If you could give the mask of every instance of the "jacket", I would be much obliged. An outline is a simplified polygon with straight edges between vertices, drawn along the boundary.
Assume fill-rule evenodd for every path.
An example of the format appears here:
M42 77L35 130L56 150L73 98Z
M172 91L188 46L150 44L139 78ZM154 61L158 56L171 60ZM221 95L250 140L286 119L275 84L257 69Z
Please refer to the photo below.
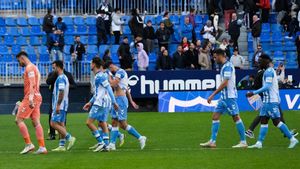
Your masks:
M240 30L241 24L238 23L238 20L234 20L236 21L232 21L229 23L229 27L228 31L229 35L233 37L239 37L240 35Z
M189 50L185 52L184 51L184 55L186 63L185 66L186 64L186 68L191 69L197 69L199 68L198 59L198 51L195 50L191 51L193 50ZM194 68L191 67L192 63L194 66Z
M188 40L192 40L193 36L193 26L190 22L189 24L184 24L181 29L182 35L182 37L187 37Z
M167 29L163 29L159 28L156 32L156 38L158 39L158 43L161 44L167 44L169 42L170 36L170 31Z
M222 0L221 4L224 11L225 10L235 10L237 8L238 4L236 0Z
M52 33L52 32L55 27L55 26L53 22L53 15L49 14L45 15L45 16L43 20L43 23L42 28L43 26L43 31L45 31L47 33Z
M143 38L145 39L149 39L154 40L156 37L154 28L152 26L150 27L146 26L143 30Z
M161 56L160 54L157 60L157 69L160 70L169 70L173 69L172 60L172 58L168 55L169 56L165 56L161 54Z
M61 50L59 51L63 52L63 48L65 44L64 43L64 37L61 35L56 34L52 33L51 32L50 38L51 36L50 41L51 42L47 44L50 44L49 50L53 50L51 49L57 50ZM56 46L53 44L58 43L58 46Z
M71 45L70 50L70 54L75 53L77 54L77 60L80 61L82 60L82 56L84 55L86 51L84 45L84 43L83 45L80 41L79 43L73 43L75 44Z
M176 68L179 69L184 69L186 67L185 63L186 63L184 54L182 53L180 54L177 50L173 55L173 66L176 70Z
M254 23L253 22L252 31L253 32L251 32L253 37L260 37L262 26L261 22L262 21L258 20Z
M136 15L132 16L132 17L129 22L129 27L131 31L131 32L135 37L138 36L142 36L143 34L143 24L144 26L143 20L139 15Z
M120 14L114 13L112 15L112 24L111 22L112 31L121 31L121 25L124 24L124 21L122 20L121 19L122 16Z
M97 33L99 34L100 32L106 34L107 32L106 33L104 18L98 15L96 22Z
M138 54L138 67L145 68L147 68L149 65L149 58L146 52L143 48L144 48L142 43L138 43L138 48L137 46Z
M211 66L210 59L208 59L209 56L207 52L201 51L199 54L198 58L198 62L201 67L202 70L207 70L211 69Z
M119 47L117 52L118 52L119 59L120 61L120 65L122 69L125 69L132 68L132 64L134 60L133 59L131 55L130 49L130 45L128 44L122 43Z
M55 27L57 30L62 30L60 31L65 32L67 29L67 25L63 22L56 22Z

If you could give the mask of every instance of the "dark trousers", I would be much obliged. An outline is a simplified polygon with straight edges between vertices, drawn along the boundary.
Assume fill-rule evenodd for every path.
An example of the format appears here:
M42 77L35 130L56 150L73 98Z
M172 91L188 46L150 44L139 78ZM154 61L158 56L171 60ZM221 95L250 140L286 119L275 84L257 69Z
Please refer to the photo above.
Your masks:
M296 18L293 18L290 23L289 26L289 37L290 37L294 36L298 29L298 24L299 24Z
M231 40L233 40L234 46L234 48L238 48L238 40L239 36L231 36Z
M263 24L264 23L268 23L269 15L269 9L262 9L262 14L261 15Z
M81 80L81 74L82 70L81 61L75 61L77 62L73 62L73 72L75 72L75 76L77 80Z
M53 112L52 108L52 104L50 101L49 115L49 120L48 118L49 126L49 131L50 129L49 136L51 137L55 137L55 129L51 127L51 124L50 124L52 117L52 110Z
M298 62L298 66L300 70L300 52L297 57Z
M113 31L113 33L115 37L115 42L113 43L118 44L119 44L120 38L120 31Z
M107 35L110 37L111 33L110 35L111 32L111 28L110 30L111 26L111 21L109 20L104 20L105 26L105 30Z
M105 43L106 45L108 40L106 35L105 32L98 32L97 36L98 44L97 44L98 46L98 48L103 40L104 45Z

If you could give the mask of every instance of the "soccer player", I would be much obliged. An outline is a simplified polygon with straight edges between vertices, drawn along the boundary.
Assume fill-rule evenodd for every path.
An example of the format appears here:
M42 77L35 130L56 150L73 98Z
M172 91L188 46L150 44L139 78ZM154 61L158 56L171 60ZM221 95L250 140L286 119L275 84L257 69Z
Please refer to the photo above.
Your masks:
M52 99L52 116L50 124L55 130L57 130L60 135L59 146L51 151L66 151L65 145L66 141L68 141L68 145L67 150L69 150L74 146L76 139L77 138L73 137L70 133L68 133L65 126L66 114L68 108L69 98L68 100L69 90L69 81L67 77L64 73L64 66L62 61L58 60L53 62L53 67L55 72L58 76L55 82L54 87Z
M109 141L109 133L107 125L107 117L109 113L110 101L111 99L111 102L115 110L118 110L119 108L108 80L108 76L107 75L103 73L103 68L104 64L102 60L98 57L94 57L92 60L91 64L91 68L93 72L95 75L94 86L95 84L95 91L94 95L90 101L84 105L83 109L87 111L91 106L92 106L91 110L90 110L88 119L87 119L86 123L88 127L92 132L93 136L95 137L98 142L98 146L95 148L94 152L103 151L109 151L108 147ZM94 124L94 120L98 120L101 127L102 128L103 136L100 135L99 131L95 125Z
M117 137L119 132L119 130L118 126L120 125L120 127L139 140L141 149L145 149L144 148L146 144L146 137L141 135L136 129L127 123L127 116L128 100L126 96L126 94L128 90L128 76L125 70L121 69L115 65L111 62L107 62L106 65L110 70L113 75L114 73L114 78L110 77L110 84L114 87L115 91L116 100L119 106L119 110L117 111L113 110L111 114L112 116L112 126L111 137L109 147L110 150L116 150L116 145L115 147Z
M47 149L45 148L44 137L43 129L40 122L40 108L42 101L42 97L39 90L40 88L40 73L38 69L28 58L28 53L21 51L23 52L18 53L16 57L21 67L25 67L24 78L24 97L19 107L18 112L16 118L16 123L18 126L26 144L24 150L19 153L21 154L25 154L34 150L35 146L32 144L28 130L26 125L24 122L25 119L31 118L33 126L35 127L37 140L38 140L39 148L34 154L47 154Z
M247 93L247 97L252 97L253 95L263 93L263 106L260 111L261 126L260 129L258 140L254 145L247 147L250 148L262 148L262 144L264 140L268 130L268 122L271 117L272 120L274 125L278 127L283 134L290 140L290 144L288 148L294 148L298 142L298 141L291 133L286 124L281 121L280 118L279 106L280 102L279 90L276 72L275 71L270 65L272 62L272 60L268 55L264 54L260 56L259 63L260 67L264 67L266 70L263 75L263 86L259 89L253 92L251 92Z
M240 137L240 143L231 147L236 148L246 148L247 144L245 136L245 128L242 120L239 115L239 109L237 103L237 95L236 82L235 69L232 63L227 61L225 53L222 49L216 49L214 52L216 63L223 65L220 72L221 76L221 83L217 90L212 93L206 101L210 104L213 99L215 95L221 92L221 97L218 102L214 112L212 116L212 122L211 137L209 141L205 143L201 143L200 146L210 148L216 148L216 140L220 124L220 119L221 115L227 113L232 116L233 120L236 124L237 129Z

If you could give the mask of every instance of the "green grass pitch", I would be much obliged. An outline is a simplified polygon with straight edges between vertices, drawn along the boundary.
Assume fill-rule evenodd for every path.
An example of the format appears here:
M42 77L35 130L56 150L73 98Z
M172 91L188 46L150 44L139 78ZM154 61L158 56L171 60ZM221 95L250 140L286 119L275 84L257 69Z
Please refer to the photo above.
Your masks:
M148 141L145 150L140 151L138 141L123 131L126 135L126 140L124 146L115 152L101 153L94 153L88 150L88 147L94 145L96 142L85 124L87 113L82 113L78 114L68 114L68 118L67 125L70 133L77 137L77 141L73 149L69 152L55 153L49 151L58 145L58 140L54 141L45 141L49 152L47 155L33 155L35 154L21 155L17 154L23 149L24 144L18 129L14 122L14 116L8 115L0 115L0 169L68 169L108 169L112 168L129 169L203 169L219 168L234 169L260 168L265 169L269 168L276 169L300 169L300 145L292 150L287 149L289 141L283 137L279 130L269 123L269 131L264 144L264 148L260 150L238 149L231 149L231 146L238 143L238 135L234 124L230 116L223 116L221 119L221 126L217 141L218 149L203 149L199 147L199 143L207 141L210 135L211 119L211 113L177 113L171 114L149 113L129 113L129 122L140 132L148 137ZM290 111L285 113L286 120L289 127L300 129L300 112ZM256 113L241 113L245 126L249 126ZM34 131L29 121L27 121L33 143L37 146ZM47 131L48 126L47 123L48 116L42 115L43 130ZM256 140L247 139L249 144L254 144ZM257 137L258 127L255 133Z

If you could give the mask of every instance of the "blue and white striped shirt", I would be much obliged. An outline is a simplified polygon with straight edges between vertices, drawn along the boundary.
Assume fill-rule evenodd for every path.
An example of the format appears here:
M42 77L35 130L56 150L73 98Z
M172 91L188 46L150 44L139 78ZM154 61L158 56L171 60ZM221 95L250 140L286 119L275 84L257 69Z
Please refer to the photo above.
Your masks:
M277 77L276 73L274 69L275 68L270 67L264 72L263 79L263 86L270 85L270 86L267 90L263 92L263 102L266 103L280 103L279 89Z
M68 97L69 93L69 82L67 76L64 74L60 74L62 75L59 75L55 82L54 87L52 101L52 108L54 112L56 109L57 103L59 96L59 91L64 91L64 97L62 102L60 106L60 110L67 111L68 109L69 101Z
M228 80L228 84L221 92L221 99L236 98L238 97L236 86L236 80L235 69L232 63L228 61L222 66L220 73L221 77L221 82L225 81L223 80Z

